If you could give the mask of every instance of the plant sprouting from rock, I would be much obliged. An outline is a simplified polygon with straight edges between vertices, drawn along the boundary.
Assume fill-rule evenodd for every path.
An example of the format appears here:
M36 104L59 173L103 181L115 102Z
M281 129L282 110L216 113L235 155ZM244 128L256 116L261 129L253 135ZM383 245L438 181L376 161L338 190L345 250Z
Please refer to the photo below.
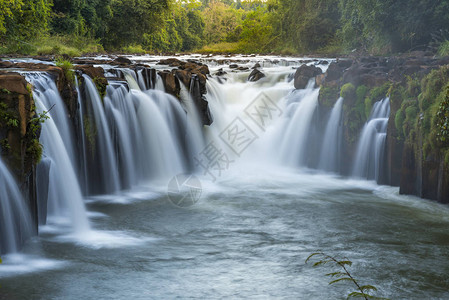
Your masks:
M320 259L313 264L314 267L330 264L338 267L342 270L329 273L325 274L333 279L328 283L331 285L340 282L350 282L354 284L357 290L348 294L347 298L363 298L367 300L370 299L387 299L385 298L380 298L372 295L371 293L377 291L377 288L371 285L361 285L353 276L349 271L348 267L352 266L352 261L348 260L349 259L340 260L332 256L328 255L323 252L315 252L308 257L305 262L309 262L312 258L316 258Z

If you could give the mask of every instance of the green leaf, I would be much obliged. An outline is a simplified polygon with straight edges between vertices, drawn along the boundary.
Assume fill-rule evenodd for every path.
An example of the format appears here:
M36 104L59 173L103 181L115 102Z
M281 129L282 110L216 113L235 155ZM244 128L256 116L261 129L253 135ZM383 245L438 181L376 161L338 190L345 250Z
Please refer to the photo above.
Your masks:
M322 253L321 252L317 252L315 253L311 253L313 254L309 255L305 261L306 264L312 257L313 257L317 255L322 255Z
M355 282L355 280L351 278L347 277L342 277L344 278L340 278L329 282L329 285L333 284L338 282L345 281Z
M343 265L353 266L352 265L352 261L346 260L348 261L338 261L338 264Z
M346 273L342 272L333 272L331 273L325 274L325 276L338 277L347 275Z

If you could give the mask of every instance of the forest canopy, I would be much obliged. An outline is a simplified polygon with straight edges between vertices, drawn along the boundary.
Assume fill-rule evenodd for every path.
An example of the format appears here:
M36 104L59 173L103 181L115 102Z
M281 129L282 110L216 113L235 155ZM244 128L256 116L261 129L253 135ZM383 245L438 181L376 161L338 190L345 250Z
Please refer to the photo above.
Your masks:
M45 54L66 54L74 56L84 53L96 53L106 51L137 53L160 53L196 51L209 52L272 53L299 54L312 53L339 54L351 52L386 54L417 50L432 51L441 55L449 55L449 1L445 0L270 0L263 1L203 0L176 1L172 0L0 0L0 53Z

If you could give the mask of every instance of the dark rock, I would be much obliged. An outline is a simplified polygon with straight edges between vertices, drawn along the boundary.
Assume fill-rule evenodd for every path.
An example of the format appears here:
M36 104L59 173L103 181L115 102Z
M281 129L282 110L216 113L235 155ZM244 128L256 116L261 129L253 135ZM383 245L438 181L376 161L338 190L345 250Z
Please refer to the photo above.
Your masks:
M165 90L168 93L174 96L179 99L180 88L180 84L178 79L176 78L174 74L168 71L163 71L158 73L161 77L163 81Z
M229 68L234 69L240 67L236 64L231 64L230 63Z
M78 71L89 76L94 82L100 95L103 96L106 94L106 88L108 84L108 82L104 75L104 71L103 68L99 67L94 67L91 65L78 65L74 67L76 68L74 69Z
M121 65L128 65L132 64L132 61L129 59L125 57L120 56L116 58L113 62L117 63Z
M301 65L296 71L295 73L294 80L294 85L296 89L304 89L307 85L310 79L320 74L322 74L322 70L318 67L314 66Z
M181 61L178 59L174 58L170 58L168 59L164 59L159 61L157 64L162 65L167 65L171 67L178 67L185 64L186 63Z
M326 80L329 81L335 81L340 80L343 74L343 67L341 67L338 63L334 62L332 62L329 66L325 74L326 74Z
M260 79L265 77L265 74L259 70L258 69L254 69L249 75L247 80L253 82L260 80Z
M0 61L0 68L9 68L14 64L8 61Z
M217 76L222 76L227 74L227 72L226 72L221 68L218 70L217 71L214 75Z
M256 69L261 67L262 66L258 63L257 63L250 69Z

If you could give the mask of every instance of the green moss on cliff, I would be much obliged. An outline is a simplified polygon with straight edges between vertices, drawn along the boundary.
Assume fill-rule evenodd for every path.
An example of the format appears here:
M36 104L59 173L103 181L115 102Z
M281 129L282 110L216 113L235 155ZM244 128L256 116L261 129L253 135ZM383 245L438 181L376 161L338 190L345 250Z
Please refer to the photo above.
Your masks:
M338 86L330 86L324 85L320 88L319 97L319 104L329 108L333 106L339 95L340 91Z
M341 87L340 96L345 99L352 98L354 98L356 90L355 86L351 83L346 83Z

